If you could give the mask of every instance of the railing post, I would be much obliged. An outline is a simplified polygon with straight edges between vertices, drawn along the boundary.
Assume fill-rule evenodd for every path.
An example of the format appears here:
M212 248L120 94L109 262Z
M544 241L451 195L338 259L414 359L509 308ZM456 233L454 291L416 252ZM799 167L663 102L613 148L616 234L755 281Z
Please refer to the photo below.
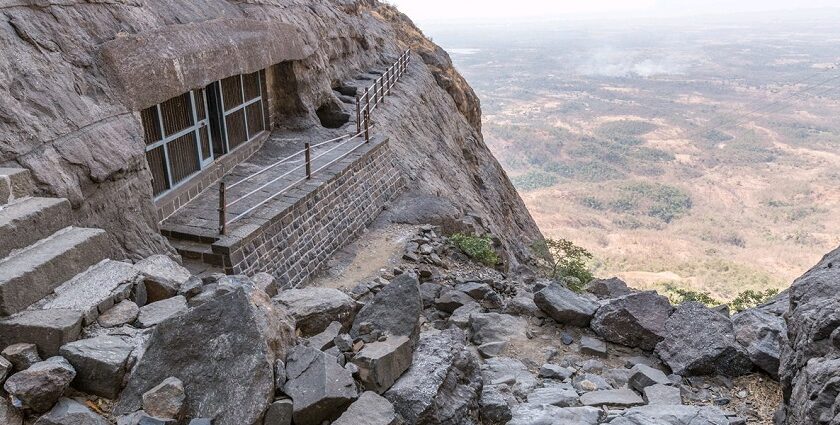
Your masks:
M311 167L311 150L310 143L306 142L308 143L305 143L305 160L306 176L307 180L311 180L312 176Z
M219 232L222 236L226 234L226 193L225 182L221 181L219 187L219 206L218 210L219 216Z
M369 118L371 112L370 109L370 92L369 94L370 89L366 87L365 94L365 100L366 98L365 107L364 118L365 122L367 122Z
M356 134L359 134L361 131L361 114L360 97L357 92L355 97L356 103L356 124L357 129Z
M385 103L386 86L387 70L386 71L380 78L380 97L383 104Z
M370 139L370 118L369 114L366 110L365 113L365 143L369 143Z

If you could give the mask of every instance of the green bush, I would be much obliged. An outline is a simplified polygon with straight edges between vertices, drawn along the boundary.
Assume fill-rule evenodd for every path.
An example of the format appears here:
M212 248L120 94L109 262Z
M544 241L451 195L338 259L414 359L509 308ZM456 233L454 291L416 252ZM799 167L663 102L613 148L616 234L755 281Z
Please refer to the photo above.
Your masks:
M699 302L709 307L713 307L725 304L727 304L732 312L739 312L756 307L767 302L779 293L778 289L770 289L763 291L746 290L739 293L730 303L725 303L712 297L710 293L686 289L677 287L673 284L666 284L665 287L666 294L670 301L675 305L691 301Z
M742 292L729 304L731 309L736 312L739 312L747 309L756 307L767 302L779 293L779 289L769 289L764 291L759 291L747 290Z
M494 266L501 260L493 248L493 244L490 237L485 236L467 235L458 233L451 236L450 239L458 249L472 259L488 266Z
M569 289L578 292L582 291L586 284L594 279L590 266L590 262L594 256L584 248L580 247L565 239L554 239L548 238L532 244L532 249L539 259L539 265L541 273L548 278L563 281Z
M691 290L677 287L672 284L667 284L665 289L666 291L666 295L673 304L677 305L686 302L698 302L709 307L720 306L722 302L712 297L709 292L704 292Z
M558 179L556 175L540 171L531 171L524 175L511 178L512 182L517 189L525 191L534 190L547 187L551 187L557 183Z

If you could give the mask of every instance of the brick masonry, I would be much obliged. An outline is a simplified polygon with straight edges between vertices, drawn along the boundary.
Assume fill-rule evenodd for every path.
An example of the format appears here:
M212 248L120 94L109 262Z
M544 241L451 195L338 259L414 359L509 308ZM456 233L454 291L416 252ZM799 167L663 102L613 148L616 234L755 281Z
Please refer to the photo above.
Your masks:
M313 181L292 193L295 199L291 205L259 225L251 225L219 240L212 247L214 252L223 256L225 265L225 273L252 275L259 272L268 272L274 275L282 287L287 288L305 283L338 250L353 241L379 214L388 202L404 189L401 174L395 165L389 141L385 140L371 143L360 155L351 155L332 166L339 170L334 176L328 173L325 181Z

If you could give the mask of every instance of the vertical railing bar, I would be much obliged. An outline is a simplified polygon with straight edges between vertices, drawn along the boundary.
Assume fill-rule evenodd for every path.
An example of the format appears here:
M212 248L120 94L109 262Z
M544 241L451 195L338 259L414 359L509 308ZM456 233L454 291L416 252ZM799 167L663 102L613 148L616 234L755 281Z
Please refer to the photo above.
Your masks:
M219 187L219 206L218 210L219 216L219 232L222 236L226 234L226 193L225 182L221 180Z
M370 139L370 116L368 111L365 111L365 143L369 143Z
M359 134L361 131L361 116L360 97L358 93L357 93L355 97L356 103L355 107L356 111L356 128L357 126L356 134Z
M305 143L305 150L306 176L307 180L311 180L312 176L311 167L311 152L310 143L306 142L308 143Z

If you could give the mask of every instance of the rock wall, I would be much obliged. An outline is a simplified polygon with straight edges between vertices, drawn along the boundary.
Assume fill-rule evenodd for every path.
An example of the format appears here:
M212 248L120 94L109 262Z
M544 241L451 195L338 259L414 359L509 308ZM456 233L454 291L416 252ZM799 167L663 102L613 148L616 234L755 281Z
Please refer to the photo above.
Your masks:
M31 170L41 194L69 198L80 224L107 229L126 256L135 258L172 249L158 233L149 172L144 157L143 133L136 108L108 63L113 62L113 40L124 37L145 38L140 36L150 32L165 33L176 26L227 28L215 22L222 18L288 24L297 31L296 50L307 52L307 58L287 66L291 73L282 81L297 90L297 96L273 107L283 113L283 127L304 128L319 125L315 111L324 104L338 102L332 87L366 70L394 61L400 51L411 46L424 64L411 92L414 103L411 110L395 111L376 118L391 124L385 132L391 139L409 189L452 199L466 211L474 211L486 217L487 225L520 260L528 255L527 240L538 237L540 233L508 179L483 142L480 130L480 107L477 97L453 67L446 53L427 39L411 22L392 7L373 0L267 0L256 2L209 0L198 3L167 0L150 2L124 0L107 2L66 1L4 2L0 9L0 74L5 75L0 84L0 165L22 166ZM234 49L233 53L246 69L266 57ZM162 58L148 56L150 65Z

